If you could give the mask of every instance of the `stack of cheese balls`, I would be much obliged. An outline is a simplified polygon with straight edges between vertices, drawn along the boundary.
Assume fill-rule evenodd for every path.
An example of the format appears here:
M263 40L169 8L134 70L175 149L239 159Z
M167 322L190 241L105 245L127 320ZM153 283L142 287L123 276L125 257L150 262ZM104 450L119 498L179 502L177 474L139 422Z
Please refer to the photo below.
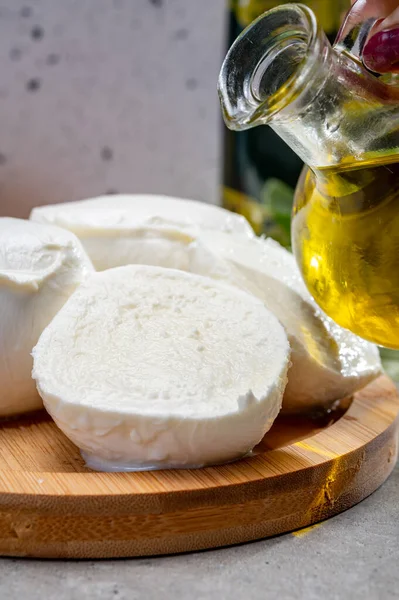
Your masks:
M281 409L286 413L300 413L330 406L337 400L354 393L382 371L377 348L339 327L320 311L305 288L292 255L272 240L256 238L246 219L220 208L194 201L147 195L120 195L34 208L29 221L7 218L0 218L0 416L7 417L42 408L42 402L61 430L80 448L88 465L97 470L112 470L194 467L225 462L244 456L263 438Z

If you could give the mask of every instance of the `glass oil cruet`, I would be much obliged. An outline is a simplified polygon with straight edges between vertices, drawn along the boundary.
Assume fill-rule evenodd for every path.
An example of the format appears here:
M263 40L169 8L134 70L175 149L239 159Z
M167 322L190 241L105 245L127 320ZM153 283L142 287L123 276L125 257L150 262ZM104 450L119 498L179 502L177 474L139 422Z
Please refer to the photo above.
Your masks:
M228 52L221 70L218 87L225 121L229 128L240 130L260 125L270 125L296 152L306 165L296 189L292 221L292 245L298 264L309 290L321 308L339 324L366 339L387 347L399 349L399 89L394 75L381 77L368 71L361 61L362 46L375 19L357 24L343 35L333 49L319 26L312 11L303 4L287 4L271 10L254 21L239 37Z

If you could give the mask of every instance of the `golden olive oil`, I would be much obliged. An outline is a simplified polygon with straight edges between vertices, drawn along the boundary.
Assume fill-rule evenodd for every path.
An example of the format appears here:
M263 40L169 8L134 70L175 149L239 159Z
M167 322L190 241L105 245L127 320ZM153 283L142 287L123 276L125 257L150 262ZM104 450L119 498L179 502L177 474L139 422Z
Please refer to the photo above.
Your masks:
M292 225L293 247L302 273L310 292L323 310L339 324L363 337L383 346L399 349L399 153L386 157L376 154L363 157L361 164L350 157L338 166L311 170L304 169L297 188Z

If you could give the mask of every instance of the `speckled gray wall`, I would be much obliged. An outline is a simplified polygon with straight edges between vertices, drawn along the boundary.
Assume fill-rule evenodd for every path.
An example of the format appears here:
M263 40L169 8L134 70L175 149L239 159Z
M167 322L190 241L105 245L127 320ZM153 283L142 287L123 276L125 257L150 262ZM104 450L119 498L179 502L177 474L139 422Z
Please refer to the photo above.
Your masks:
M0 214L27 216L31 207L38 204L63 201L112 192L162 192L214 202L218 201L220 134L219 111L216 92L216 80L223 52L224 36L224 0L24 0L1 0L0 8Z

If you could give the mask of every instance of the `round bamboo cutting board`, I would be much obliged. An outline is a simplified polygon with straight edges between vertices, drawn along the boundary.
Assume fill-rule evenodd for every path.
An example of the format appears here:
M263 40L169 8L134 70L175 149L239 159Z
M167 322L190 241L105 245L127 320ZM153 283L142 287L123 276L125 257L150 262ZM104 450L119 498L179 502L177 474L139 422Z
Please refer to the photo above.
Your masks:
M97 558L163 554L222 546L270 536L309 525L345 510L363 499L383 483L393 469L397 455L397 420L399 401L395 386L385 377L381 377L326 418L313 420L280 418L251 456L233 464L197 470L163 471L128 473L96 473L86 469L78 451L44 413L2 424L0 428L0 555L70 558Z

